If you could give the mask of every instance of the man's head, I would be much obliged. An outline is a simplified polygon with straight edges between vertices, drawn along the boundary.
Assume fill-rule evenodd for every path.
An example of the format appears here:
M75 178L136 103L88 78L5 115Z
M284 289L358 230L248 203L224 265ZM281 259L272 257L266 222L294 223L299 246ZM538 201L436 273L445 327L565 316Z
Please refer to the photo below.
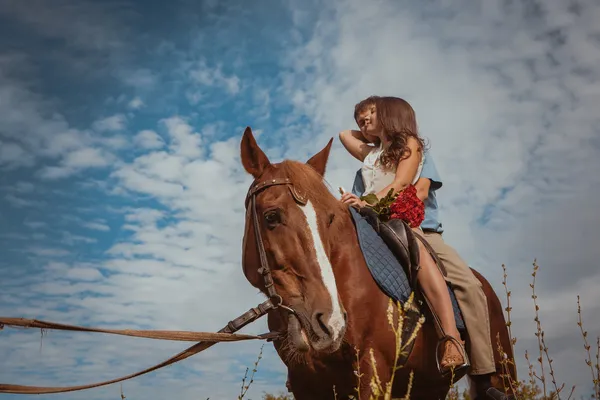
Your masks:
M371 96L355 105L354 118L360 130L365 138L372 143L378 142L382 131L382 126L377 116L377 102L380 96Z

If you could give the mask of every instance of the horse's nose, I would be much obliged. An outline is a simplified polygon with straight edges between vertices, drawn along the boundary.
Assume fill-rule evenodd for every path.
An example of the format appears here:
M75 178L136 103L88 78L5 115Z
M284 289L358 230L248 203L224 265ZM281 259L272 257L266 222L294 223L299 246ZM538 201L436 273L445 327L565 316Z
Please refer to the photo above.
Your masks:
M332 337L332 331L329 325L329 317L324 313L320 311L317 311L313 313L313 320L315 323L315 327L318 326L324 335L329 336L327 337Z
M311 339L311 347L318 352L320 351L331 352L337 350L345 333L346 323L343 312L337 313L331 311L327 309L318 309L313 312L311 318L311 324L314 335Z

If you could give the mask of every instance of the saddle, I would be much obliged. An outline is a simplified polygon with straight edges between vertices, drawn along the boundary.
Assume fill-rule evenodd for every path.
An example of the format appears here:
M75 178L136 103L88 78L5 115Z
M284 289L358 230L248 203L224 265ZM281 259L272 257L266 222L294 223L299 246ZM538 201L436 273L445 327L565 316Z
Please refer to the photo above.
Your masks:
M399 219L392 219L388 221L383 221L379 219L377 214L371 207L362 207L358 211L373 228L378 234L394 254L400 263L405 269L405 273L408 275L412 289L416 291L417 285L416 279L420 268L420 257L417 239L421 241L435 262L443 276L446 277L447 273L442 262L426 240L420 235L411 229L409 225L404 221Z

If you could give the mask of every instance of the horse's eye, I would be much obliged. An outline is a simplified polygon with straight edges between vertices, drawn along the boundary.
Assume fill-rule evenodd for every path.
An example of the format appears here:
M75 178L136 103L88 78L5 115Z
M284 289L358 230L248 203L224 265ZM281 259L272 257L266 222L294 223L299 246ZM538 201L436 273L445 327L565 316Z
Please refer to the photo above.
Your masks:
M334 220L335 214L333 214L333 213L329 215L328 226L331 226Z
M269 211L264 214L264 218L268 225L271 228L275 226L281 222L280 214L278 211L274 210L273 211Z

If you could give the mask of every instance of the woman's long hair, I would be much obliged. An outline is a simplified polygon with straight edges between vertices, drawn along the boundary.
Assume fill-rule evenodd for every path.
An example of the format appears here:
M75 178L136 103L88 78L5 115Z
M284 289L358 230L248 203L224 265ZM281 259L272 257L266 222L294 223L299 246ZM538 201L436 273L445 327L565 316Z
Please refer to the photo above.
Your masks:
M383 151L380 157L380 163L386 169L390 169L394 170L399 162L406 158L410 157L411 151L407 144L409 137L412 137L417 140L420 152L425 152L425 141L419 136L415 113L411 105L403 99L397 97L387 96L372 96L357 104L355 108L355 120L361 111L374 104L376 108L377 118L382 127L387 140L391 142L387 149Z

